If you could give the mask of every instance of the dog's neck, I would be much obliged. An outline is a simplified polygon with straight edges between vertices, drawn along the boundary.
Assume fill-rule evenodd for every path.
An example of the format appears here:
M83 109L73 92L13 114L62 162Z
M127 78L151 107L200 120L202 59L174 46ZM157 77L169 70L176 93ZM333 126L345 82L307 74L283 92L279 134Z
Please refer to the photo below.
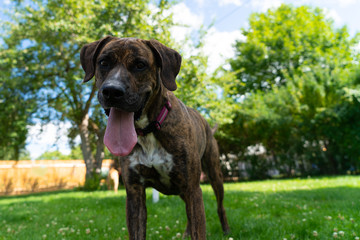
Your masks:
M167 102L169 101L169 94L173 94L163 86L160 86L160 88L154 91L146 104L138 121L135 122L136 127L142 128L146 127L149 123L156 120Z

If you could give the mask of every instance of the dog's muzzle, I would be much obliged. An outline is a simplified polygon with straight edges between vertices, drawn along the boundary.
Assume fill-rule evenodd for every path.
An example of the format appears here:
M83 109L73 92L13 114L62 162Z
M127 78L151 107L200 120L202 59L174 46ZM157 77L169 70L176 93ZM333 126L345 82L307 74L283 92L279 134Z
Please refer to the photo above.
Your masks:
M104 109L108 109L113 107L129 112L138 112L142 105L141 97L139 93L132 93L128 90L121 84L110 82L103 84L98 93L98 97L99 101Z
M121 100L125 94L125 88L120 85L117 85L110 83L106 84L104 84L101 88L101 93L105 101L112 102L117 102Z

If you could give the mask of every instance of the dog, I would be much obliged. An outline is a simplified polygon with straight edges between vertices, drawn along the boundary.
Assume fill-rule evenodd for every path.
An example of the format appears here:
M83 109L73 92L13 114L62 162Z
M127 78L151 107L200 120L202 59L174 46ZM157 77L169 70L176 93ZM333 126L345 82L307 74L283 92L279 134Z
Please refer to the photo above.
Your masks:
M119 171L114 168L115 167L110 167L108 175L106 181L108 187L108 191L109 190L113 189L116 194L118 192L119 182Z
M150 186L167 195L179 195L186 204L187 226L183 236L193 239L206 239L205 214L200 180L201 170L205 172L213 188L217 201L217 211L224 234L229 233L229 227L223 203L224 194L222 173L220 167L218 146L210 127L204 118L196 111L184 105L173 93L177 88L175 79L181 68L181 57L179 53L155 40L145 40L133 38L119 38L108 36L83 46L80 53L81 64L85 74L83 82L87 82L95 76L96 85L98 89L98 100L109 117L104 139L104 143L113 155L121 156L120 164L127 195L126 202L126 211L129 239L145 239L147 215L145 189Z

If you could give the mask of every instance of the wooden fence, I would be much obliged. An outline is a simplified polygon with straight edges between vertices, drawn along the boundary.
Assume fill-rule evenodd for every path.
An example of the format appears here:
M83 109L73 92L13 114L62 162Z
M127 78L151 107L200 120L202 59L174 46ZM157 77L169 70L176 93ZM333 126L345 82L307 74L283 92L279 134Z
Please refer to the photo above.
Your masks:
M10 195L44 191L74 188L83 185L85 180L85 164L83 160L28 160L24 161L0 161L0 195ZM103 161L102 167L106 169L110 167L111 161L107 159Z

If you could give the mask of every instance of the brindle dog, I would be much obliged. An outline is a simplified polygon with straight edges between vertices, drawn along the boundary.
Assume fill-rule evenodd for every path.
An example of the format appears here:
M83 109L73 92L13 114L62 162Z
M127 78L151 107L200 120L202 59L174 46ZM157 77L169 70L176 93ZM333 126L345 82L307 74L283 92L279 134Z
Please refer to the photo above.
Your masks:
M121 157L122 178L125 184L127 195L126 206L128 232L130 239L145 239L147 217L145 188L152 187L167 195L179 195L185 202L188 222L184 236L191 236L191 239L206 239L205 214L200 181L201 170L205 172L215 193L217 201L217 210L224 233L229 233L229 228L225 211L223 204L224 194L222 173L220 168L218 146L211 129L203 117L196 111L187 107L171 92L177 89L175 79L180 70L181 62L180 54L155 40L144 40L132 38L119 38L108 36L100 40L86 45L81 50L81 63L85 73L84 83L95 77L98 93L98 100L109 116L104 142L112 153Z

